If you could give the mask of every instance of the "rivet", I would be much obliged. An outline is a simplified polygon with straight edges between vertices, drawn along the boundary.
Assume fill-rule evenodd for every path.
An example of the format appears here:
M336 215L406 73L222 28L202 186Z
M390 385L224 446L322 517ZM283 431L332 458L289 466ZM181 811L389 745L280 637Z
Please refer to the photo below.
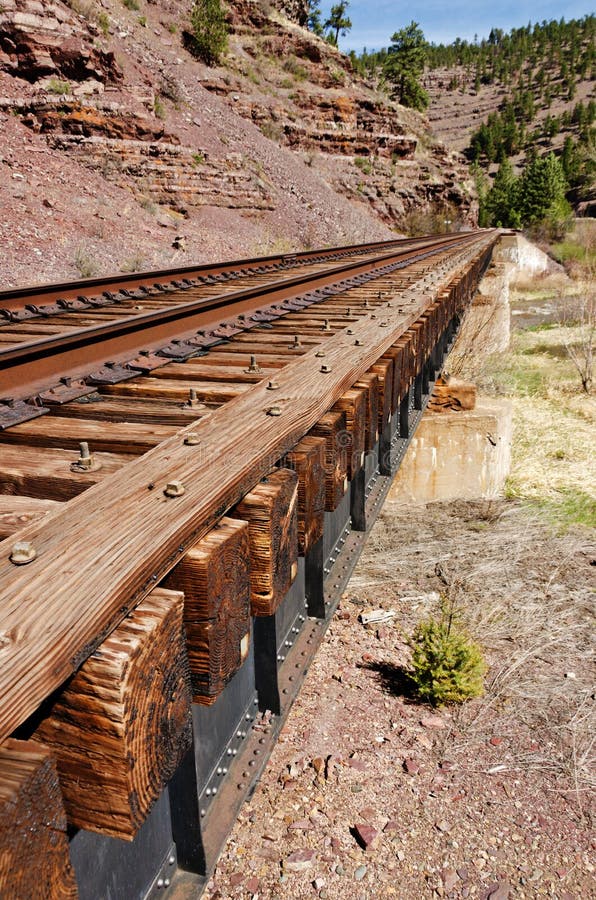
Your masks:
M168 864L170 865L174 865L175 861L175 857L173 855L168 858Z
M280 389L279 388L279 386L278 382L272 380L268 382L267 386L267 390L271 390L271 391Z
M205 792L206 794L206 796L211 796L212 791L211 790L210 788L207 788Z
M302 615L301 615L297 618L299 618L299 621L303 622L305 621L305 617Z
M217 789L215 786L212 790L212 794L215 795L217 794Z
M281 655L281 657L280 658L282 662L285 661L285 655Z
M248 763L249 766L252 767L255 765L255 760L251 759Z
M19 541L14 544L9 558L12 563L16 565L25 565L33 561L37 557L37 552L31 543L26 541Z
M293 682L294 678L293 674L292 676L291 674L288 679L291 682Z
M164 881L164 885L165 887L169 887L171 882L169 878L165 878Z
M326 364L322 364L320 368L320 372L324 374L328 374L332 372L332 367Z
M205 817L206 813L207 812L203 809L201 809L200 815L202 816L200 817Z
M227 767L223 767L223 775L226 775L228 773L228 769Z
M184 440L184 444L190 446L195 446L201 443L198 434L195 432L190 432L185 435Z
M164 494L168 497L174 498L182 495L186 492L184 486L181 481L177 480L172 480L174 481L168 482L164 490Z
M257 373L261 373L262 371L261 367L257 364L256 356L251 354L250 359L250 364L248 368L244 370L246 374Z
M240 731L238 731L236 735L236 737L240 739L242 736L242 732Z
M156 884L157 888L161 888L160 889L164 886L164 880L161 878L159 878Z
M266 410L266 414L270 416L277 417L282 415L282 411L280 407L276 406L272 406Z
M282 692L285 696L288 692L288 691L285 687L282 691Z
M218 775L221 775L222 773L222 767L218 767L216 771Z
M245 719L248 721L250 721L251 717L250 718L250 714L247 713L245 716Z
M253 701L253 705L258 705L258 700L256 697Z

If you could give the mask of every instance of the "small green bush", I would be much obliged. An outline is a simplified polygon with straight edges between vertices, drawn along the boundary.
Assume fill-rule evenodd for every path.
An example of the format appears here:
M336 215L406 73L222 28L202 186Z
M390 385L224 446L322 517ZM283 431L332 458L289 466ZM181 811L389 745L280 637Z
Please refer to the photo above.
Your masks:
M194 0L190 15L190 32L188 46L192 53L210 65L218 63L221 57L225 53L228 43L228 29L224 10L219 0Z
M124 6L128 9L132 11L138 11L140 7L138 0L122 0Z
M443 614L440 619L431 618L417 625L410 640L412 654L410 678L420 699L437 706L449 703L460 703L469 698L480 696L483 692L483 677L487 668L480 647L453 620L453 616Z
M69 94L71 89L70 83L67 81L63 81L53 77L49 81L46 88L48 92L60 95Z

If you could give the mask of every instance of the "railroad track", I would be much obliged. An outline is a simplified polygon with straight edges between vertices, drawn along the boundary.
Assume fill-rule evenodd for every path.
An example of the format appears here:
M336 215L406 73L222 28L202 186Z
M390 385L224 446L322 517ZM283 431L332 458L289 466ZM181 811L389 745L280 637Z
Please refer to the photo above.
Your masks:
M0 293L0 539L0 843L0 896L33 897L41 882L48 897L104 895L127 898L195 890L210 870L240 804L256 781L418 420L457 323L488 262L497 232L479 232L414 239ZM39 799L28 800L34 783Z

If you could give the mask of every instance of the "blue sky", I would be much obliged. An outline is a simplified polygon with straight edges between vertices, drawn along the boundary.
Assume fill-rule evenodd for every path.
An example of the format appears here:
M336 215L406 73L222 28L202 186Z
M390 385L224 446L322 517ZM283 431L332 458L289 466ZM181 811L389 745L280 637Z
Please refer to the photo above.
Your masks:
M365 45L369 50L387 46L393 33L408 24L413 19L421 26L427 40L436 43L453 41L457 36L473 41L475 33L480 37L487 36L493 26L506 30L542 20L578 18L594 11L589 4L574 0L564 3L549 0L539 3L534 0L506 0L498 4L484 0L421 0L416 4L400 4L386 0L351 0L348 12L353 24L352 29L346 37L340 39L340 47L344 52L353 49L359 52ZM325 0L321 4L323 19L327 16L331 3Z

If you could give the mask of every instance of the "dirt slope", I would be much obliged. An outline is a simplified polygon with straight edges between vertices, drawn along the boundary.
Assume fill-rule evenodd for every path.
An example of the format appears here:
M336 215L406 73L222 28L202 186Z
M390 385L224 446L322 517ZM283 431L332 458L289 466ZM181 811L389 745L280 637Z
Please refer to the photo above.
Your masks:
M282 250L385 238L416 208L433 209L454 204L468 223L474 219L471 189L459 159L432 144L423 121L383 102L350 76L345 59L270 5L243 0L230 5L230 49L224 66L210 70L186 51L183 31L189 3L176 0L124 4L119 0L5 0L0 9L0 223L4 252L0 257L0 287L219 258L235 258ZM300 19L300 2L286 10Z

